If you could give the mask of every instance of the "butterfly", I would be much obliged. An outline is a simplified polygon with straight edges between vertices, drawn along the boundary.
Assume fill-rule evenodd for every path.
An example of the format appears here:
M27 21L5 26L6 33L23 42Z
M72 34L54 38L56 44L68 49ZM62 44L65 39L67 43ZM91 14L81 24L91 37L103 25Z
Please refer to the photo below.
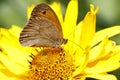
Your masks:
M31 14L31 17L30 18L24 27L21 33L20 32L20 36L19 40L22 46L26 46L39 47L51 47L56 48L61 47L61 44L66 44L68 40L63 38L63 35L62 28L57 16L54 11L53 11L51 7L44 3L36 5Z

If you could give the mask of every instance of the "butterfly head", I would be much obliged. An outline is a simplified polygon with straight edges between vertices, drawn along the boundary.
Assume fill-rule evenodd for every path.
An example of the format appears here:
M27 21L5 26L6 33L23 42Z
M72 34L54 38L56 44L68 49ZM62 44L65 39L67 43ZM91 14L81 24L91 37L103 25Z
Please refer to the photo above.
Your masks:
M59 39L59 41L54 42L52 45L53 48L61 48L61 44L66 44L68 40L69 39Z

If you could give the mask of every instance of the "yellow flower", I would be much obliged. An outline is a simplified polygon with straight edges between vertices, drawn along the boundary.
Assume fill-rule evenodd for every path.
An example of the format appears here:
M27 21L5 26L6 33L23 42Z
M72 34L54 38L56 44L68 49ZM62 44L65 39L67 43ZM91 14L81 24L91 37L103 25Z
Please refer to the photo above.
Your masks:
M48 49L37 48L27 47L22 47L19 42L18 40L21 30L22 29L17 26L14 25L9 29L0 28L0 80L28 80L35 80L42 79L50 78L53 80L57 78L57 80L59 79L68 80L79 79L84 80L88 77L97 79L106 80L116 80L116 78L114 75L106 73L117 69L120 67L120 45L116 45L114 41L109 40L108 38L120 33L120 26L115 26L105 29L101 30L97 32L95 30L96 19L96 15L98 11L97 7L95 11L93 5L90 5L90 10L86 15L84 19L84 20L77 24L76 25L78 13L78 1L76 0L71 0L68 5L65 16L64 21L63 19L61 11L60 4L54 2L51 6L56 13L62 26L64 38L66 38L69 40L67 44L63 45L63 52L59 49L54 49L52 50L48 48ZM28 10L28 18L33 8L34 7L30 7ZM30 61L30 63L27 62Z

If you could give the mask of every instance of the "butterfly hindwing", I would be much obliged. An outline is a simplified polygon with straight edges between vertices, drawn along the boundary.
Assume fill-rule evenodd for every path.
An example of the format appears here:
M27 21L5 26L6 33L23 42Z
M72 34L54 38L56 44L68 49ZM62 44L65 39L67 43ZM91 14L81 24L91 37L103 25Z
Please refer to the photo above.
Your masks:
M59 32L53 23L49 20L45 18L37 17L33 19L31 19L24 28L20 35L20 41L23 46L52 46L50 45L54 44L54 42L60 39L60 35Z

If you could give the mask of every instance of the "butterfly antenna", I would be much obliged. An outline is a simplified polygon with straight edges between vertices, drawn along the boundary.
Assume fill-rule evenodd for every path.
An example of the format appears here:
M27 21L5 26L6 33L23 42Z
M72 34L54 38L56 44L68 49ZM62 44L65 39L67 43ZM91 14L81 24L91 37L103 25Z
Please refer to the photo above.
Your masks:
M73 31L74 33L77 29L78 31L78 25L74 30L67 35L67 36L71 36L69 35L73 34ZM84 50L81 46L74 42L75 41L67 40L73 43L79 47L83 50Z
M75 41L67 40L73 43L79 47L83 50L84 50L81 46L74 42Z
M69 33L66 37L70 36L72 34L77 30L78 30L78 25L73 31Z

